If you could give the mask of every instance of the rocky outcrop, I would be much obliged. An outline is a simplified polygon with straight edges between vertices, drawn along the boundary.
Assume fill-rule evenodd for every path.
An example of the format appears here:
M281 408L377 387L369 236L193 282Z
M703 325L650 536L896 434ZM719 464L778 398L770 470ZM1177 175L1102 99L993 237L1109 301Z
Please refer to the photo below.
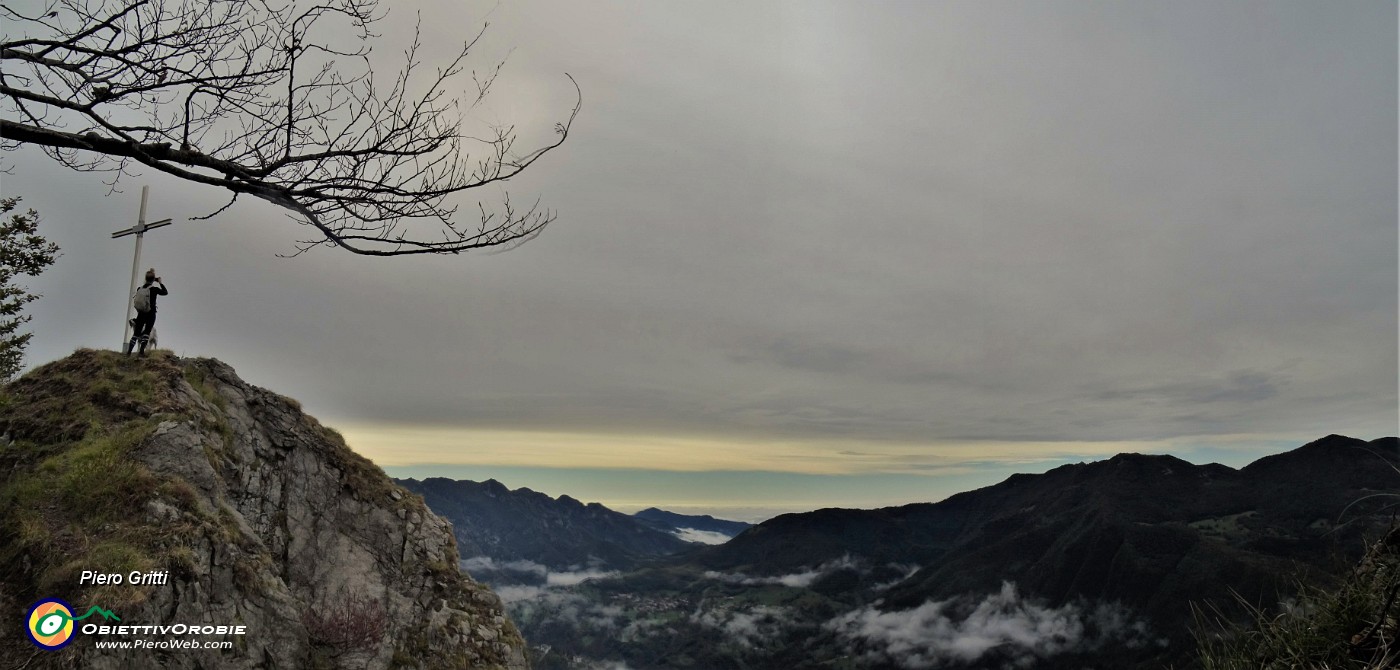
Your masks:
M8 386L0 406L0 428L8 437L0 451L0 580L0 606L7 621L22 621L31 601L60 596L81 612L93 604L114 611L125 625L243 625L245 635L77 635L69 646L56 651L39 650L8 624L0 627L0 658L33 667L134 668L524 668L523 642L493 592L458 572L458 554L451 526L345 445L338 434L302 413L297 402L243 382L221 361L160 356L127 360L109 352L83 351L39 369ZM125 639L232 641L231 649L102 649L100 641ZM165 584L81 584L83 570L104 573L169 573Z

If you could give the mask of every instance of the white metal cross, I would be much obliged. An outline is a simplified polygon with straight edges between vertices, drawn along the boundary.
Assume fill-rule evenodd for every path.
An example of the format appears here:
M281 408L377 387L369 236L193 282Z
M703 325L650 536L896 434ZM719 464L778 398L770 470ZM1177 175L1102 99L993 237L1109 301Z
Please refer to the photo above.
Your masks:
M120 351L125 352L129 341L132 316L131 312L132 308L131 296L135 293L139 268L143 236L146 231L169 225L173 222L167 218L147 224L145 220L149 186L143 186L142 190L138 222L135 226L112 233L113 239L133 234L136 236L135 250L129 290L127 294L127 305L126 316L124 320L123 334Z

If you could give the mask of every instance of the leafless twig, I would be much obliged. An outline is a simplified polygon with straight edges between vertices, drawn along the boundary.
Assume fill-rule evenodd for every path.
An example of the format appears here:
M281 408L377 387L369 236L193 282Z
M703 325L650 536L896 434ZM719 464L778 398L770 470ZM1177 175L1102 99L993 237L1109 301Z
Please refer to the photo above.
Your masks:
M298 244L296 254L320 245L335 245L355 253L381 256L462 251L515 245L537 236L555 217L553 210L478 203L481 216L466 223L458 219L454 195L512 179L565 142L581 107L582 94L572 77L577 102L544 145L520 152L513 127L499 128L484 138L467 134L462 114L487 96L500 71L499 63L478 72L467 65L486 28L470 36L448 61L429 68L419 57L423 47L418 30L404 51L403 68L389 78L377 76L370 60L371 29L385 17L376 0L324 0L318 4L296 0L52 0L39 13L28 15L0 4L0 114L0 147L34 145L73 170L110 172L115 179L141 165L196 183L219 187L274 203L317 231L316 238ZM449 92L455 81L471 78L461 96Z

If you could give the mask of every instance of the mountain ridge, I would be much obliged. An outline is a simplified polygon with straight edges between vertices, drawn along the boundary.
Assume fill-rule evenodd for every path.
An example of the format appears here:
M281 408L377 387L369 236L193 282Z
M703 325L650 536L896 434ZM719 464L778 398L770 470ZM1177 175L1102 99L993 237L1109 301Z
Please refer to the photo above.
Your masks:
M597 569L630 569L650 559L690 550L694 545L598 503L584 503L566 494L554 498L527 488L511 489L493 479L482 482L432 477L422 480L400 479L395 482L422 496L429 507L453 522L455 536L465 558L488 557L496 561L528 561L553 571L568 571L591 567Z
M1329 462L1347 461L1338 454L1374 456L1393 465L1400 462L1400 450L1394 437L1379 438L1369 442L1333 434L1284 453L1264 456L1239 469L1215 463L1196 465L1172 455L1121 453L1103 460L1061 465L1039 474L1017 473L996 484L954 494L938 502L923 502L869 509L829 508L780 515L756 525L723 547L703 550L703 554L725 554L750 541L748 533L770 534L817 517L825 523L841 524L883 519L896 524L907 517L939 513L934 509L957 510L983 503L989 494L1011 501L1040 496L1054 487L1073 491L1072 499L1059 501L1063 506L1087 502L1089 498L1132 493L1150 500L1167 500L1162 494L1165 482L1153 475L1178 476L1170 483L1193 491L1187 500L1150 504L1137 511L1151 513L1154 520L1163 521L1191 515L1202 505L1217 504L1215 484L1284 473L1298 473L1289 482L1306 482L1318 474L1307 471L1317 462L1318 454L1325 454ZM1360 468L1358 481L1381 488L1390 483L1392 489L1400 488L1400 472ZM818 550L817 555L802 557L803 564L784 564L774 569L789 570L813 562L837 557ZM1339 477L1345 482L1331 481L1345 488L1352 487L1353 479ZM1330 495L1333 503L1346 497L1346 493ZM1025 493L1023 488L1034 486L1033 495ZM1364 446L1371 450L1365 453L1355 448ZM1099 488L1086 488L1090 482ZM1371 490L1364 485L1356 490ZM737 567L722 564L715 567ZM1397 478L1392 483L1385 477Z
M1097 461L1063 465L1040 474L1016 474L994 485L952 495L941 501L871 509L829 508L774 517L717 546L702 548L640 569L511 605L532 640L587 659L621 659L634 668L728 667L813 667L827 663L876 668L925 667L936 659L950 667L1189 667L1194 646L1189 629L1194 605L1227 617L1249 618L1238 600L1267 607L1303 584L1327 588L1353 569L1366 546L1391 526L1387 508L1400 494L1400 443L1393 436L1367 441L1333 435L1237 469L1214 463L1197 465L1171 455L1121 454ZM632 637L627 646L600 642L620 630ZM960 643L982 650L964 658L950 652ZM570 619L568 613L591 611L600 623ZM583 667L556 660L549 668ZM985 647L988 634L1002 643Z
M633 517L643 522L668 532L677 533L684 530L699 531L719 534L732 538L753 525L746 522L719 519L709 515L685 515L660 509L655 506L633 513Z
M1195 465L1174 456L1122 454L1098 462L1063 465L1040 475L1017 476L988 487L957 494L937 503L921 503L877 510L821 511L775 518L722 545L702 550L687 560L714 570L737 570L760 575L782 574L849 555L867 556L871 562L913 560L922 569L888 591L886 603L889 608L912 607L931 598L948 598L963 590L988 590L1011 576L1029 592L1061 604L1078 597L1114 598L1143 603L1162 614L1186 615L1183 583L1202 577L1195 568L1183 573L1181 561L1202 562L1234 577L1232 584L1241 591L1264 592L1278 575L1323 568L1333 550L1316 542L1330 534L1334 545L1361 547L1361 529L1331 520L1373 490L1400 491L1400 448L1393 437L1368 442L1334 435L1285 453L1264 457L1239 470L1217 464ZM1364 503L1350 508L1358 519L1372 510ZM1142 584L1159 584L1163 593L1148 593ZM783 547L802 546L801 553L783 552Z

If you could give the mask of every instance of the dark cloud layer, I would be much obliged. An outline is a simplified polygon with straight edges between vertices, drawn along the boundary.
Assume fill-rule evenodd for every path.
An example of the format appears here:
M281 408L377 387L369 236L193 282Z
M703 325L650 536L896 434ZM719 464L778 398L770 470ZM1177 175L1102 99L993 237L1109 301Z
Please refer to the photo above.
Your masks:
M327 250L283 261L301 233L272 207L241 203L212 222L185 221L220 205L220 194L153 175L125 181L123 195L107 198L99 178L63 172L32 151L14 152L3 189L40 209L66 256L34 285L47 296L35 306L33 360L53 359L78 346L116 347L131 244L106 238L133 221L139 184L152 183L152 217L179 221L150 235L145 258L171 282L158 324L164 340L179 353L224 357L253 381L297 397L329 419L416 422L477 427L869 440L1132 440L1265 434L1306 440L1332 431L1372 437L1396 431L1396 9L1392 3L1178 3L997 5L942 3L864 7L849 3L518 3L497 5L484 54L513 52L481 121L512 121L537 138L573 104L566 70L581 82L586 105L568 145L509 187L517 199L539 195L562 216L541 238L507 254L431 259L365 259ZM427 39L460 40L457 5L424 4Z

